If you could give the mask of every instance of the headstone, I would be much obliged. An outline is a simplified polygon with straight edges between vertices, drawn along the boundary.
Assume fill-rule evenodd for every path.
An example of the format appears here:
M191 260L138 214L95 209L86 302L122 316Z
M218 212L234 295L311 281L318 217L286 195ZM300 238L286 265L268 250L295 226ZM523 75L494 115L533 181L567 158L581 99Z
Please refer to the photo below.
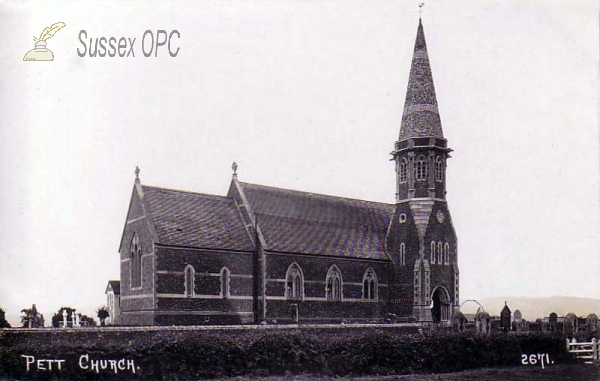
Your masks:
M63 316L63 328L67 328L67 318L68 314L66 310L63 310L62 314Z
M596 331L598 328L598 324L599 320L597 315L593 313L590 313L586 318L586 322L588 327L588 331L591 332Z
M502 331L507 332L511 327L511 311L505 301L505 305L500 314L500 327Z
M517 323L521 323L522 321L522 314L519 309L515 310L514 315L513 313L514 321L516 321Z
M72 311L71 317L72 323L72 327L75 327L76 325L76 315L75 311Z
M552 332L556 332L557 330L557 314L553 312L549 315L549 331Z

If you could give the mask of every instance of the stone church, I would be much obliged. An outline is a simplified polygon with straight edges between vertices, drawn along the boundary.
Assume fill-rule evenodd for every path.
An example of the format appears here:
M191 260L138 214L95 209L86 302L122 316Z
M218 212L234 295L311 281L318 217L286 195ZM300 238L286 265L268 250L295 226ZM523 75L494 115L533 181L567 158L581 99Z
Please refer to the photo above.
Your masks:
M459 273L457 263L457 240L446 199L446 164L451 151L443 134L422 23L420 19L418 28L399 136L392 153L397 175L395 204L389 204L310 193L243 182L239 180L235 170L227 194L220 196L170 189L142 184L137 171L120 245L120 315L115 317L115 323L129 325L237 324L269 322L332 323L349 322L414 321L448 324L459 308Z

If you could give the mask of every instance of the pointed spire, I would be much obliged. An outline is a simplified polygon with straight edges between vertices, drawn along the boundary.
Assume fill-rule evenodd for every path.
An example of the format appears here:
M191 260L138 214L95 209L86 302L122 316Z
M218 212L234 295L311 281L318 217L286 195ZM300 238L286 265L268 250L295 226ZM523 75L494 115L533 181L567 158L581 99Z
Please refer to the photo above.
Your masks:
M405 102L399 137L399 141L415 137L436 137L443 138L440 116L439 116L435 91L429 60L425 38L421 20L420 18L414 48L413 56Z

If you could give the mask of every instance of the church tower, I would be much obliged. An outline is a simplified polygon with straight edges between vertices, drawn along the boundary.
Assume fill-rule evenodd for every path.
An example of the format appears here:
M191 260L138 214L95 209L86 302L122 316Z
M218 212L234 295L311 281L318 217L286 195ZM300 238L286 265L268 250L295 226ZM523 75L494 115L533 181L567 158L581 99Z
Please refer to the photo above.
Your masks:
M457 241L446 199L446 164L451 152L443 133L422 22L420 18L418 27L399 135L392 154L396 169L396 207L389 229L386 249L393 261L393 278L390 301L390 312L400 316L412 316L418 321L450 324L453 315L459 307L457 252Z

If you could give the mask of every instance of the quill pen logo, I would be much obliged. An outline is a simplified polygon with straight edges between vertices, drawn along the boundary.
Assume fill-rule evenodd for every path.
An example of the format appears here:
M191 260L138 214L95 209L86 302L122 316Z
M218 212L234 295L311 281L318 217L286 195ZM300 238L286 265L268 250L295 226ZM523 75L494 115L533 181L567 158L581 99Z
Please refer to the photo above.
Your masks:
M47 40L51 38L57 32L61 29L67 25L63 22L58 22L44 29L39 38L34 36L35 45L34 49L27 52L22 61L53 61L54 57L53 52L47 48Z

